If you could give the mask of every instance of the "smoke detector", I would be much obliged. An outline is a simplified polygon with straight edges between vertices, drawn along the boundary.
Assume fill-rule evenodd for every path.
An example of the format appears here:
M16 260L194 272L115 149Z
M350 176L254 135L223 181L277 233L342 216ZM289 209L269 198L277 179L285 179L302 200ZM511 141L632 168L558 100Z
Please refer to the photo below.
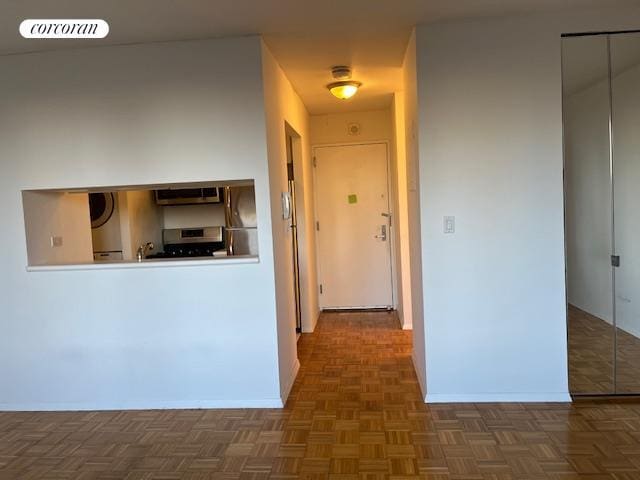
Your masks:
M334 79L339 80L349 80L351 77L351 71L350 67L346 66L336 66L332 67L332 75Z

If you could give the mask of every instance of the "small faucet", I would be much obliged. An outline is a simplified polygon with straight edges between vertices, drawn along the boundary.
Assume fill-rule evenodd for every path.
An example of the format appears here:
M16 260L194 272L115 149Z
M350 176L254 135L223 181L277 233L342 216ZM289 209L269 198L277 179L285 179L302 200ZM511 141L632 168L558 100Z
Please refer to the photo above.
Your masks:
M137 261L140 262L145 258L148 252L149 251L154 249L154 244L150 242L148 242L148 243L140 245L140 246L137 251Z

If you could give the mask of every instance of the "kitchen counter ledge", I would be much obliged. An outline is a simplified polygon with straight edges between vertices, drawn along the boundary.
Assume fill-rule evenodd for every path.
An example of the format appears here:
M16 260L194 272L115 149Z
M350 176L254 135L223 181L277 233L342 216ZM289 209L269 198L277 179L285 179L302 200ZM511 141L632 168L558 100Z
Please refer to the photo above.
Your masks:
M245 264L259 263L259 256L232 256L212 258L208 257L173 259L175 258L153 259L146 259L141 262L127 260L69 264L27 266L26 270L30 272L55 271L92 270L122 269L141 268L156 268L181 267L222 265Z

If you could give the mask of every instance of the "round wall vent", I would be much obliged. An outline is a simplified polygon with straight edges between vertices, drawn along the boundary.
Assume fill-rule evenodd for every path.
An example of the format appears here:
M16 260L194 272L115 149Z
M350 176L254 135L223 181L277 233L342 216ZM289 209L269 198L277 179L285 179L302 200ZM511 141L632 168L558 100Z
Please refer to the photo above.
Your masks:
M349 123L348 126L348 134L352 136L356 136L360 134L361 130L360 124L356 123Z

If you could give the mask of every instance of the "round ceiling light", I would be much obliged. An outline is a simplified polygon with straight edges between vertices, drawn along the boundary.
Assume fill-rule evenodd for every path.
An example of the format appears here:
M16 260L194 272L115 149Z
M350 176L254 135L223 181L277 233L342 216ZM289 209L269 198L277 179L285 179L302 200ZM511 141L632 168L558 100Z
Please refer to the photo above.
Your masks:
M339 80L326 86L329 90L336 98L344 100L351 98L355 95L362 84L356 81L350 80L351 76L351 71L350 67L342 65L332 67L332 75L334 79Z
M342 81L338 82L334 82L326 86L329 90L336 98L344 100L348 99L354 96L357 92L359 88L362 84L360 82L352 81Z

